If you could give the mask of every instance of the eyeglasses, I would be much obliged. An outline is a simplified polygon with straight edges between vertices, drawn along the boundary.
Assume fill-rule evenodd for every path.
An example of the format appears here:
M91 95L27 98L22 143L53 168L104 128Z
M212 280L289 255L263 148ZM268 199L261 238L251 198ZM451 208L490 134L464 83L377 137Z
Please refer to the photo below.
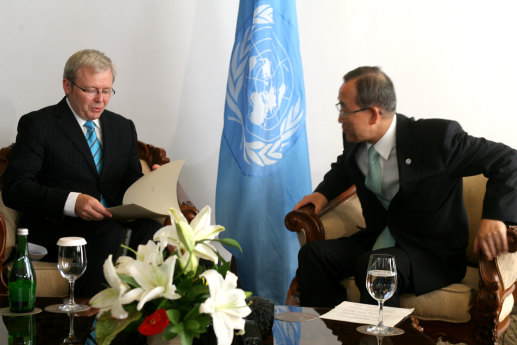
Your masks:
M343 110L342 105L341 103L337 103L335 106L339 113L339 116L343 118L346 116L348 116L357 113L367 110L371 108L371 106L365 107L358 110L347 112Z
M75 86L89 96L93 97L100 93L104 96L110 96L115 94L116 93L114 89L113 88L109 89L86 88L84 88L79 86L74 82L70 80L71 84Z

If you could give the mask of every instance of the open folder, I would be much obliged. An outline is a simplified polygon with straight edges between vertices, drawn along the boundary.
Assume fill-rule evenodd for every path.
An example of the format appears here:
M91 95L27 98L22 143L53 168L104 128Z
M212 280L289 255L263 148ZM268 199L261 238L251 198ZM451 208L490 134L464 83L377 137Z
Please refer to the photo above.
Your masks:
M146 174L132 184L126 191L123 198L123 205L112 207L108 209L112 214L114 219L158 218L169 215L169 208L173 207L179 209L177 198L177 182L184 160L178 160L163 165L159 168Z

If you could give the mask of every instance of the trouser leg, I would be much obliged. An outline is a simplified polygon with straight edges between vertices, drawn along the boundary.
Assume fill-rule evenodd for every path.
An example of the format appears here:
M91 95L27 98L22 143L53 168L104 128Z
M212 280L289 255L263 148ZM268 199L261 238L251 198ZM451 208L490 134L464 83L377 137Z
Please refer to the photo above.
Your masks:
M132 230L129 243L129 247L135 250L137 250L139 244L145 245L149 240L153 240L154 234L164 225L152 219L140 219L124 224Z
M102 221L93 222L77 221L76 225L69 236L79 236L84 238L87 242L86 248L87 262L87 268L83 275L77 279L75 287L75 295L78 297L91 297L103 289L108 285L104 277L103 270L104 263L108 258L110 254L113 255L113 260L115 260L125 231L125 227L119 223L112 220L104 220Z
M303 306L324 307L333 307L347 299L346 290L339 282L344 278L353 275L355 268L355 259L365 250L363 245L357 241L347 238L340 238L342 239L319 241L308 243L301 248L298 257L299 263L297 275L300 291L300 301Z
M363 253L357 260L357 262L354 275L356 284L360 291L360 302L368 304L378 304L377 300L373 299L366 288L366 278L370 254L388 254L394 256L397 269L397 289L391 298L385 301L384 305L398 307L400 306L400 295L405 292L409 292L414 290L411 280L411 268L409 256L406 251L399 247L391 247Z

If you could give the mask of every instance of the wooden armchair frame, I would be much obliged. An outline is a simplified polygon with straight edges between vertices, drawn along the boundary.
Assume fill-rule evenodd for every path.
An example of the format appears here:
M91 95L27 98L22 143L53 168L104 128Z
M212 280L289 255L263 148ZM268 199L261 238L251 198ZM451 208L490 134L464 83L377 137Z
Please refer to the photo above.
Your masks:
M453 343L462 342L472 345L498 344L500 337L508 327L510 320L509 316L499 322L499 316L502 310L502 303L506 297L512 294L517 298L517 292L515 288L515 283L505 290L495 260L488 261L484 255L479 255L479 291L474 303L469 311L471 317L469 322L461 323L454 323L442 321L427 321L412 317L414 326L436 341L440 338ZM309 205L299 210L291 211L285 218L285 224L288 230L295 232L303 232L306 242L325 239L325 229L319 215L315 215L313 206ZM320 214L323 215L351 198L355 196L355 185L335 199L329 202ZM286 304L291 305L299 304L299 292L296 276L292 282L288 292ZM512 253L517 251L517 226L509 226L507 230L509 251Z
M139 141L138 142L137 149L139 158L147 163L147 164L151 170L154 164L162 165L170 162L170 158L166 157L166 153L164 149ZM0 293L7 293L7 277L4 276L4 264L6 259L5 255L6 251L6 246L7 228L2 215L0 215ZM197 215L198 211L189 199L180 184L178 183L177 191L178 195L178 201L181 210L189 222ZM8 162L11 150L14 144L0 149L0 191L2 186L2 177ZM166 220L170 223L170 218Z

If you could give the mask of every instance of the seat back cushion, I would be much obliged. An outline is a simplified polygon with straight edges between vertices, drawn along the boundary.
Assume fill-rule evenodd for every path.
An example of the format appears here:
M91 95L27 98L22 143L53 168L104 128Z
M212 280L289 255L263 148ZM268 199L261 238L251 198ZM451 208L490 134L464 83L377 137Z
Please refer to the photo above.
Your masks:
M329 212L323 214L320 218L323 224L325 231L325 239L333 239L351 235L360 230L357 226L364 227L365 225L364 219L362 213L362 208L358 196L356 195L348 199Z
M57 264L53 262L33 261L33 264L36 274L37 285L36 290L36 297L64 297L68 295L69 284L67 279L62 276L57 268Z
M140 160L141 165L142 169L142 172L144 175L151 171L151 169L145 160L141 159Z
M69 293L69 284L67 279L62 276L57 268L56 262L32 261L33 266L36 274L36 297L66 297ZM7 264L6 271L6 276L9 275L13 262L13 260Z

